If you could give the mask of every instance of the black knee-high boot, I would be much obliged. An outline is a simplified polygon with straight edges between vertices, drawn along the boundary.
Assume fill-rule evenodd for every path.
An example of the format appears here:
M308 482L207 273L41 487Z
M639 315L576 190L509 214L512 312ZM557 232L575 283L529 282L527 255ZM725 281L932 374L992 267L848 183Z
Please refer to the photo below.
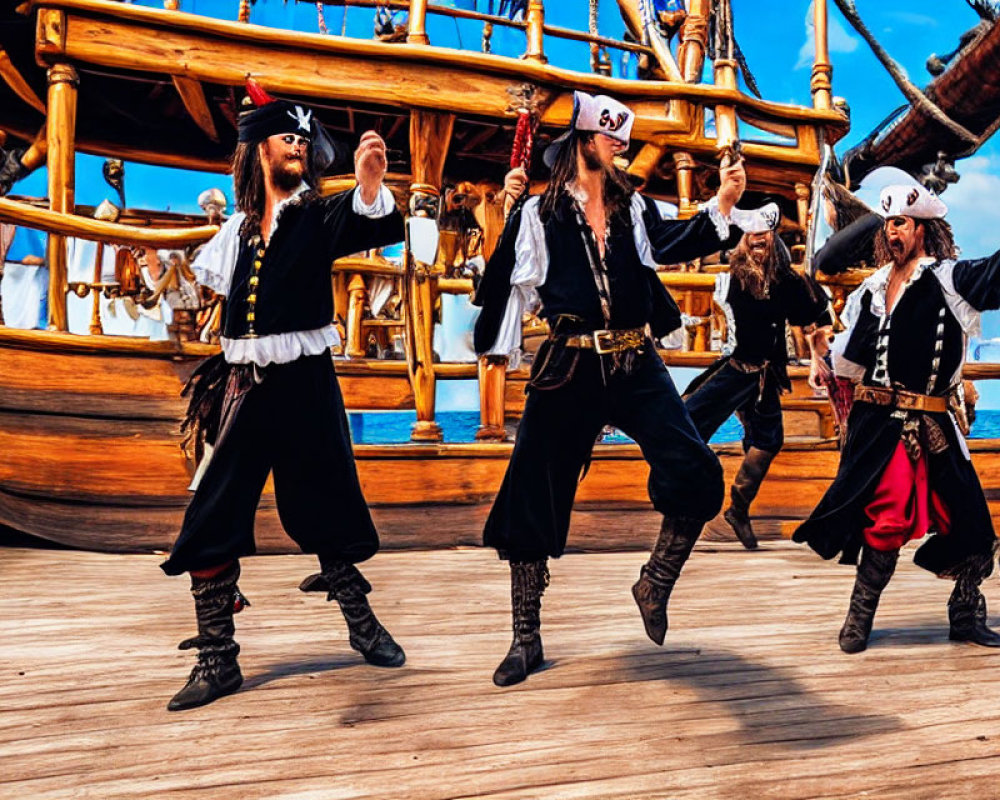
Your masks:
M955 587L948 601L948 606L950 626L949 639L973 643L989 647L1000 647L1000 634L987 627L987 610L985 598L978 587L992 571L992 555L981 555L970 558L957 574Z
M549 582L548 562L544 560L533 562L510 562L511 582L511 599L513 630L513 640L507 655L495 671L493 681L498 686L508 686L524 681L529 674L539 668L544 660L540 630L540 616L541 598Z
M193 576L191 591L194 598L199 635L180 643L179 650L198 648L198 660L190 675L187 684L169 701L168 710L175 711L202 706L238 690L243 680L237 660L240 649L233 637L235 631L233 614L249 604L239 591L237 583L240 572L238 561L218 575L206 579Z
M756 496L776 454L751 447L746 453L730 490L731 504L724 514L724 519L730 525L745 548L752 550L757 548L758 544L749 515L749 507Z
M366 596L373 589L354 564L320 556L321 573L306 578L299 587L303 592L326 591L328 601L337 600L349 629L349 642L352 648L361 653L367 663L384 667L397 667L405 664L405 653L379 621L372 610Z
M847 616L839 635L839 645L844 653L857 653L866 649L873 623L874 616L882 593L894 572L898 560L899 550L877 550L864 544Z
M665 517L648 561L641 569L639 580L632 586L632 592L641 613L647 636L658 645L662 645L668 628L667 603L675 583L699 536L704 525L702 521L684 518L673 518Z

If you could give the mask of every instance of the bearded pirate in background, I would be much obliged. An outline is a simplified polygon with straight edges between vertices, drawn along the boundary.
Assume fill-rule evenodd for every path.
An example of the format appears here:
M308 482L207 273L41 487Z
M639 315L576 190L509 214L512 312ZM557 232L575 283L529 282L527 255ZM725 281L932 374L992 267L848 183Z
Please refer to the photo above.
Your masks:
M839 636L840 649L849 654L866 649L880 595L894 572L900 549L907 542L935 532L916 552L914 562L936 575L956 580L948 605L951 640L1000 647L1000 636L988 628L986 602L978 586L992 572L996 538L988 505L965 443L967 428L961 395L961 377L968 337L980 334L980 312L1000 308L1000 253L982 259L958 261L944 203L922 186L894 185L881 190L881 207L886 217L875 238L875 258L882 266L848 297L842 317L846 329L832 345L835 374L857 381L838 473L820 503L793 536L828 559L840 554L842 563L859 563L847 617ZM842 237L865 234L862 226L839 232L829 241L830 253L857 249ZM823 375L822 351L814 351L813 373Z
M664 220L654 202L636 193L626 174L613 166L613 158L627 148L633 121L632 110L611 98L576 92L570 129L551 144L544 157L553 174L543 195L518 198L476 296L483 308L475 328L475 347L479 354L507 355L520 346L523 311L538 297L551 334L534 359L526 404L508 469L485 527L484 541L510 563L514 639L492 679L501 687L522 681L544 661L539 628L541 596L548 582L547 558L563 554L577 484L590 459L595 440L606 424L614 424L636 440L650 465L649 492L655 508L665 515L660 535L633 591L649 636L661 645L667 629L666 606L670 592L706 521L717 514L722 502L722 471L717 457L700 438L647 331L660 338L681 326L680 312L656 275L656 264L681 262L735 245L739 231L728 218L746 183L741 162L722 170L722 185L707 209L687 221Z
M254 516L268 473L273 471L276 503L283 528L305 552L317 554L322 572L304 581L302 590L322 590L339 603L349 627L350 643L370 664L401 666L405 654L373 615L365 595L372 589L355 565L376 553L379 541L359 484L344 406L329 349L339 340L332 324L331 262L338 257L396 242L403 238L403 220L382 180L386 169L385 144L375 132L364 133L354 157L358 188L324 198L314 190L319 172L333 160L333 145L310 111L286 101L272 99L251 86L259 106L239 119L239 143L232 161L237 209L192 264L201 282L225 297L221 354L200 367L187 391L193 390L187 425L206 428L215 448L186 513L180 535L162 569L170 576L190 571L199 635L182 643L181 649L198 648L198 660L185 687L169 702L170 711L199 706L236 691L242 683L232 615L245 603L238 590L239 558L255 553Z
M751 212L742 212L741 226L746 231L729 260L729 272L717 275L714 301L725 313L727 336L722 350L725 355L689 385L684 396L686 407L703 440L707 442L732 413L737 413L744 428L743 447L745 455L730 491L730 505L723 515L747 550L758 547L749 516L749 508L784 441L780 394L792 388L787 373L786 323L799 326L826 326L832 323L828 300L820 287L792 269L790 253L776 230L781 215L776 203Z

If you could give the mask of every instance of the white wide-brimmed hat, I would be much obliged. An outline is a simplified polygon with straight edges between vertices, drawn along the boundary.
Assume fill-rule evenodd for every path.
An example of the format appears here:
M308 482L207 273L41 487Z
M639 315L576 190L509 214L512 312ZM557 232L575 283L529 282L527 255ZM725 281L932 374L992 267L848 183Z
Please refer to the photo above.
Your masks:
M635 116L629 107L606 95L592 95L579 91L575 91L573 113L568 130L551 142L544 152L543 159L547 167L552 168L562 147L567 141L574 130L586 132L602 133L628 145Z
M932 192L920 184L906 185L897 184L884 187L880 194L879 211L886 217L908 216L918 219L943 219L947 213L947 206Z

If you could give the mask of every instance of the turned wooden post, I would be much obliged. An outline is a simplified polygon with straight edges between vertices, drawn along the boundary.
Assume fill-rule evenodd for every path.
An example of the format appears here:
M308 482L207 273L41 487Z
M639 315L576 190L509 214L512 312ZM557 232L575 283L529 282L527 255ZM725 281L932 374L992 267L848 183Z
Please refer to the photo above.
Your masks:
M363 358L366 353L363 340L362 322L365 302L366 288L363 277L359 274L354 274L351 278L348 288L349 300L346 327L346 339L345 354L351 358Z
M62 213L73 213L75 209L75 132L78 77L75 69L67 64L56 64L48 70L48 116L47 121L48 187L50 210ZM47 249L49 276L48 302L50 330L64 331L68 330L67 309L67 245L65 236L49 235Z
M334 353L341 356L346 350L347 332L346 323L348 318L349 306L348 275L342 272L333 272L332 277L332 286L334 306L334 323L341 337L341 343L338 348L334 347Z
M683 78L687 83L695 83L700 82L708 40L710 4L711 0L690 0L688 14L681 29L681 42L678 52L678 59Z
M434 296L431 273L433 265L417 262L409 248L405 255L407 262L407 280L406 330L409 341L409 376L414 393L417 420L411 432L411 439L418 441L440 441L442 437L441 427L435 422L436 382L433 360ZM444 166L456 117L452 114L412 110L410 118L410 142L412 178L409 215L419 217L436 217Z
M542 0L529 0L526 16L527 30L527 48L523 58L543 63L547 63L547 59L544 54L544 8Z
M478 370L480 401L480 414L481 422L475 436L477 441L503 441L506 436L504 425L505 405L506 375L508 360L506 356L488 356L480 358Z
M811 190L809 185L804 183L798 182L794 187L796 197L796 201L798 221L804 236L808 230L809 220L809 210Z
M408 19L408 25L407 42L417 44L428 45L429 41L426 31L427 0L411 0Z
M716 137L719 148L731 144L739 138L736 112L734 106L722 105L716 105L715 110ZM714 64L714 81L716 86L727 89L738 90L736 61L731 59L717 58Z
M814 108L821 110L830 110L832 106L832 65L830 61L828 45L828 25L827 4L826 0L814 0L815 57L811 75L810 88L812 94Z
M695 165L694 160L690 153L678 151L673 154L676 172L676 180L678 200L678 218L685 219L692 217L697 211L697 206L693 199L693 172Z
M92 311L89 329L90 335L102 335L103 331L100 313L100 301L101 289L92 285L91 292L93 297L92 302ZM104 243L100 241L96 243L96 252L92 283L97 284L102 283L102 273L104 249Z

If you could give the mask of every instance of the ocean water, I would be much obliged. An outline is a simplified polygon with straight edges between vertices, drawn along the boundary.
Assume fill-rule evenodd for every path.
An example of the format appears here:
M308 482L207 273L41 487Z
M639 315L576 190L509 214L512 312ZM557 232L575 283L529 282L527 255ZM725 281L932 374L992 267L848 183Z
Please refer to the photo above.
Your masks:
M356 444L388 444L409 443L410 431L416 419L415 411L387 411L383 412L352 412L348 414L353 439ZM479 411L441 411L435 417L441 426L446 443L471 443L479 424ZM980 410L977 414L970 437L975 439L1000 438L1000 410ZM742 426L734 415L722 426L711 439L711 443L723 443L738 442L742 437ZM601 439L606 443L628 443L633 440L616 430Z

